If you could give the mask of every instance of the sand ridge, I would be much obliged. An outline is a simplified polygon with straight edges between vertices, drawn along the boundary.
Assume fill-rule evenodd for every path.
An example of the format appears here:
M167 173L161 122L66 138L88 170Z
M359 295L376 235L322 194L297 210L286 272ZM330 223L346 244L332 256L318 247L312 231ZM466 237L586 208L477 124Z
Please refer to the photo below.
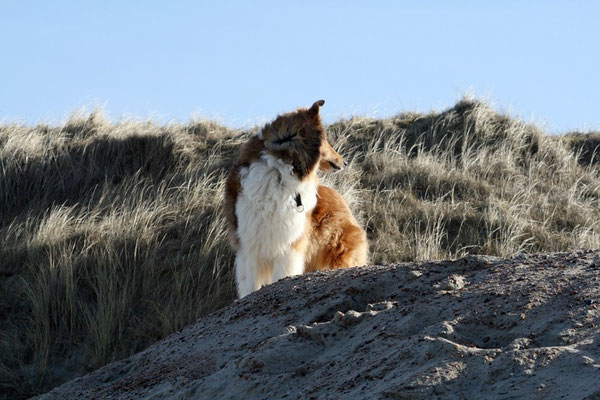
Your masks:
M470 256L457 260L372 266L327 272L319 272L282 280L204 318L130 358L110 364L81 378L69 382L40 397L46 399L92 398L97 399L156 399L169 398L228 399L313 398L317 399L358 398L404 399L453 398L556 398L585 399L600 398L600 251L580 251L567 253L524 255L506 259L482 256Z

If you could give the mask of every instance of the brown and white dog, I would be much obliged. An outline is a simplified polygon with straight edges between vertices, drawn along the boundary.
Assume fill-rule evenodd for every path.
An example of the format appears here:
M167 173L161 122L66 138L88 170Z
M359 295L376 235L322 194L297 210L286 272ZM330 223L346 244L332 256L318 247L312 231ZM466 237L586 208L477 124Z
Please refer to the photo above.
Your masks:
M229 223L230 241L236 252L236 278L239 297L243 297L264 286L285 277L322 269L334 269L367 264L368 245L365 232L359 225L341 195L331 188L319 184L317 170L328 171L341 170L345 164L343 158L329 145L318 111L325 101L319 100L308 109L303 108L279 116L272 122L265 125L260 134L249 140L242 148L237 162L231 169L226 183L225 196L225 212Z

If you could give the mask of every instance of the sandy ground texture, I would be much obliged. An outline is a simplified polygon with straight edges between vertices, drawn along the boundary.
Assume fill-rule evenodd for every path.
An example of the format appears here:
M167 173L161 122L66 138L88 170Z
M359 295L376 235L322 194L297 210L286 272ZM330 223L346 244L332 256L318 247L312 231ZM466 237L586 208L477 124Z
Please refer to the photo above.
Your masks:
M508 259L472 256L460 260L363 267L324 273L319 272L280 281L202 319L136 355L69 382L41 397L47 399L91 398L96 399L298 399L338 399L343 398L374 399L486 399L542 398L547 399L600 399L600 251L582 251L570 253L523 255Z

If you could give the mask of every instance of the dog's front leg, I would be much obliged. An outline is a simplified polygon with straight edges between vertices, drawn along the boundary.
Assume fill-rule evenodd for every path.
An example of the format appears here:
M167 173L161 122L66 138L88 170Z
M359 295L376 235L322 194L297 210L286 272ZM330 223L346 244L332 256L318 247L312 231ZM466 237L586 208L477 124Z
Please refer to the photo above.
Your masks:
M283 278L290 276L298 275L304 273L304 259L303 254L293 249L292 249L285 254L279 257L277 257L274 263L273 277L272 281L275 282Z
M236 280L238 292L238 297L240 298L244 297L253 292L261 288L261 283L258 274L258 265L249 255L242 251L239 250L235 260Z

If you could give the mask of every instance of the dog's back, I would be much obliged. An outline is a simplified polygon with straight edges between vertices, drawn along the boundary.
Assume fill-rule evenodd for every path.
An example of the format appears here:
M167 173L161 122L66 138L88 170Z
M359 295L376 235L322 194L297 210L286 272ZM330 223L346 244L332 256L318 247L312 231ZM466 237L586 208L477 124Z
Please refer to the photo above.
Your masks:
M305 272L327 269L335 269L363 265L367 264L368 252L368 244L365 231L359 225L348 206L340 194L333 189L326 186L320 185L318 189L317 204L309 217L309 241L305 266Z

